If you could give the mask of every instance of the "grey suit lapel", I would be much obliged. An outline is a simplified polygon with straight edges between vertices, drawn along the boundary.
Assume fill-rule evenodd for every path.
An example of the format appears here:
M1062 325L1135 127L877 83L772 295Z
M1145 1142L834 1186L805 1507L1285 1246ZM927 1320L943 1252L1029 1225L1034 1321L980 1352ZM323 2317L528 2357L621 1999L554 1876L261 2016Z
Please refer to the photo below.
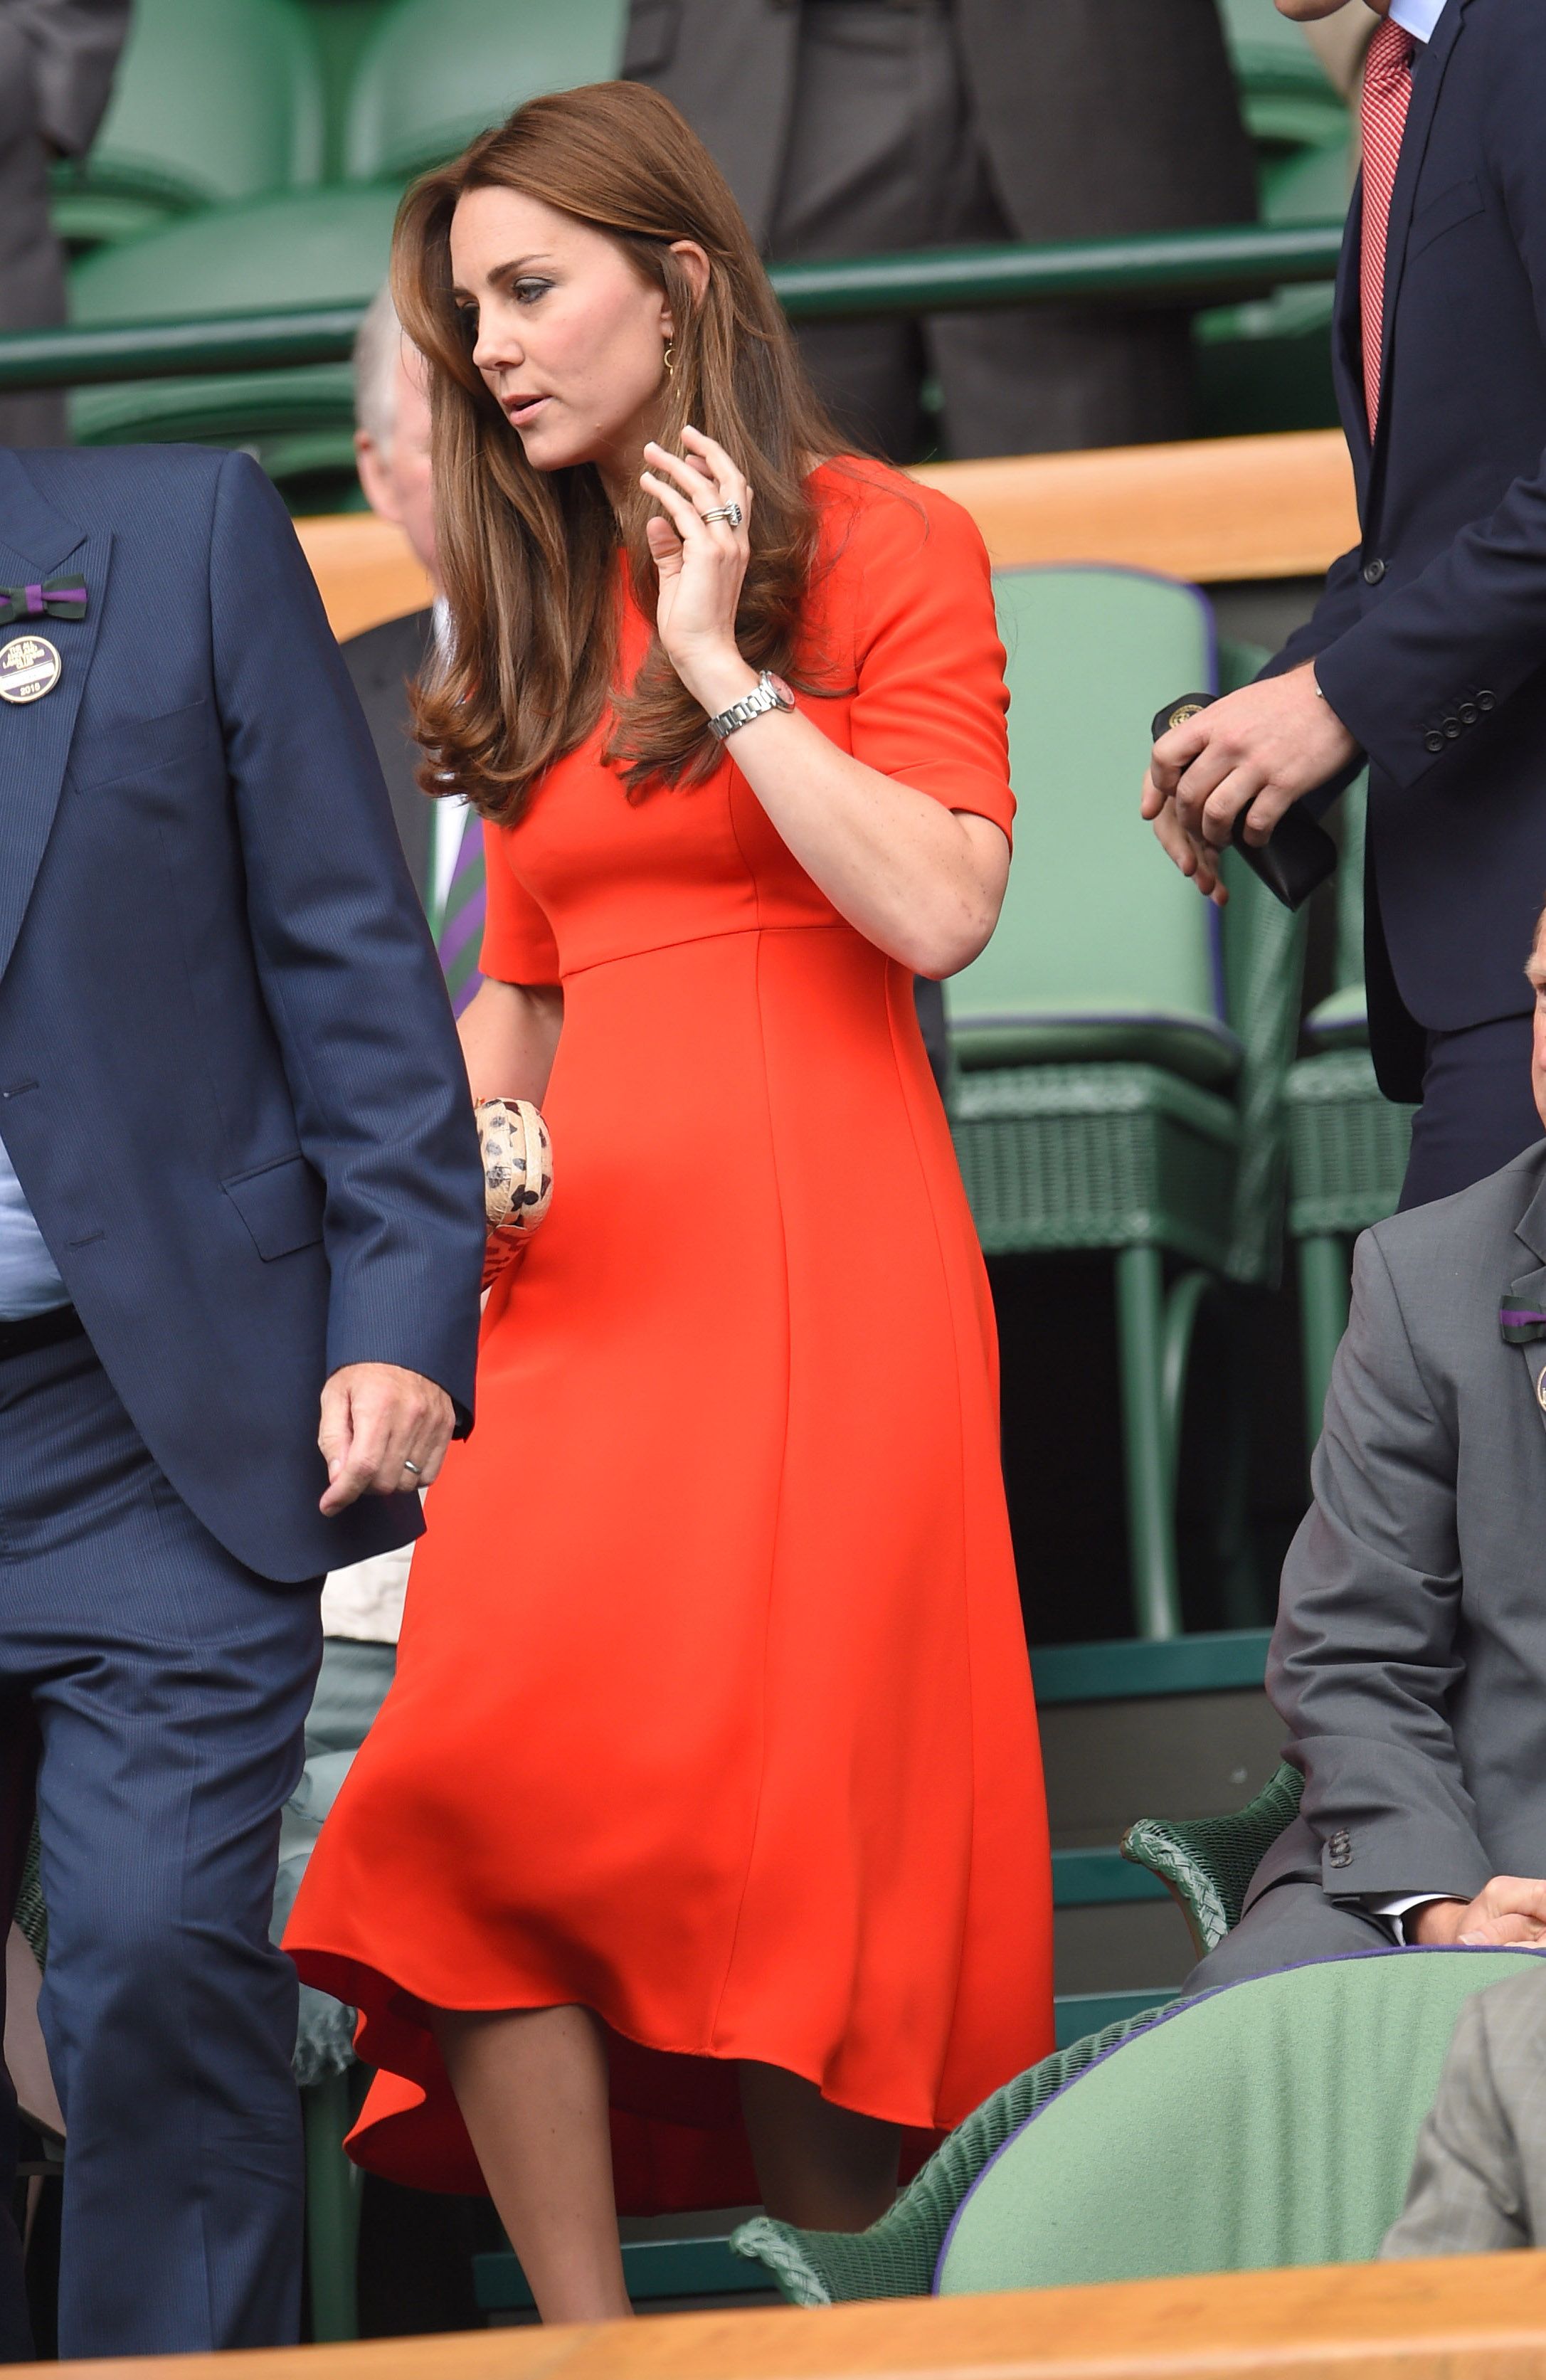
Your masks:
M1511 1283L1500 1305L1499 1324L1503 1340L1516 1346L1523 1360L1530 1395L1542 1424L1546 1429L1546 1176L1544 1172L1516 1228L1516 1235L1539 1261Z
M110 531L89 531L53 509L37 492L14 454L0 450L0 582L23 585L51 575L67 561L74 563L89 590L86 617L79 622L45 620L27 625L57 647L64 665L59 682L52 691L28 705L0 704L0 976L8 967L55 820L83 688L104 602L112 541ZM0 646L28 630L21 625L0 632Z

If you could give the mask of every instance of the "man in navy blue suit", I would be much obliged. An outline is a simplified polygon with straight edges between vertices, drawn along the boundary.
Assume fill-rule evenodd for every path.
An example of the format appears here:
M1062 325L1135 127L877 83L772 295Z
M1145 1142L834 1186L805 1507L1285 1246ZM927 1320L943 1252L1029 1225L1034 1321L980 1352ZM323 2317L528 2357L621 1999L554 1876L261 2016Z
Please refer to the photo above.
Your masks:
M1315 612L1257 682L1202 712L1157 744L1143 804L1168 850L1206 892L1237 812L1252 804L1248 834L1260 841L1295 799L1330 800L1367 756L1369 765L1366 960L1372 1050L1382 1087L1392 1099L1421 1100L1402 1203L1409 1207L1466 1187L1541 1136L1529 1094L1530 996L1523 973L1546 877L1546 15L1540 0L1369 0L1384 20L1370 47L1363 106L1365 168L1351 208L1338 279L1333 352L1340 404L1357 480L1361 541L1333 565ZM1284 13L1302 18L1330 16L1345 0L1277 0Z
M283 505L248 457L189 449L0 455L0 1906L10 1909L36 1802L50 1934L42 2021L68 2132L59 2345L71 2357L281 2344L298 2332L301 2190L294 1971L268 1941L280 1808L296 1783L320 1644L318 1588L324 1571L408 1541L450 1435L469 1426L483 1226L476 1134L446 998L362 719ZM8 2215L16 2107L0 2075L0 2361L28 2352L18 2243Z

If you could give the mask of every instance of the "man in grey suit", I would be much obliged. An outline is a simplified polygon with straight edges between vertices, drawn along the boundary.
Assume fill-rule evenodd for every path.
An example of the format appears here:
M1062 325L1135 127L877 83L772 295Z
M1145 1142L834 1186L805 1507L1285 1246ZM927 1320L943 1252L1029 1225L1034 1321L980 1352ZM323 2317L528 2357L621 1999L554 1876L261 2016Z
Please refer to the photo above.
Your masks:
M114 70L128 28L131 0L0 0L0 330L43 326L66 320L63 255L49 221L47 170L52 157L82 155L92 140L110 96ZM54 391L0 397L0 445L63 444L67 435L63 397Z
M1016 238L1049 242L1255 220L1254 176L1214 0L632 0L623 72L671 97L713 152L765 253L787 261ZM919 452L921 381L931 369L942 382L947 451L963 457L1177 438L1192 428L1188 319L1179 311L1046 308L802 326L800 342L820 390L849 434L902 462Z
M1193 1973L1188 1990L1397 1942L1532 1945L1546 1938L1546 1604L1540 1572L1546 1538L1546 1144L1538 1144L1473 1187L1379 1223L1357 1245L1351 1319L1337 1358L1312 1471L1314 1502L1288 1553L1267 1689L1290 1734L1284 1755L1305 1776L1302 1809L1253 1876L1241 1925ZM1535 1001L1531 1070L1535 1104L1546 1120L1546 926L1526 968Z
M1491 2252L1546 2244L1546 1962L1539 1973L1516 1975L1477 1995L1460 2011L1434 2105L1419 2134L1404 2212L1385 2237L1381 2255L1392 2259Z

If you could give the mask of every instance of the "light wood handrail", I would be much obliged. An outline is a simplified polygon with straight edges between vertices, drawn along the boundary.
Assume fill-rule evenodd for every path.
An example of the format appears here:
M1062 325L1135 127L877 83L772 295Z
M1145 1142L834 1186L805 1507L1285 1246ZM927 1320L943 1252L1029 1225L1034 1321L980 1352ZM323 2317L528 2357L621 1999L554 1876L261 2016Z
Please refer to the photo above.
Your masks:
M1515 2255L1199 2277L1101 2287L954 2299L886 2301L805 2313L786 2310L654 2317L629 2324L488 2332L282 2352L59 2364L60 2380L1538 2380L1546 2364L1546 2254Z
M1352 479L1344 441L1333 431L935 465L920 468L916 476L950 492L976 516L996 565L1086 561L1162 572L1202 583L1318 575L1357 538ZM429 584L398 530L362 513L309 518L297 524L336 635L342 638L426 604Z

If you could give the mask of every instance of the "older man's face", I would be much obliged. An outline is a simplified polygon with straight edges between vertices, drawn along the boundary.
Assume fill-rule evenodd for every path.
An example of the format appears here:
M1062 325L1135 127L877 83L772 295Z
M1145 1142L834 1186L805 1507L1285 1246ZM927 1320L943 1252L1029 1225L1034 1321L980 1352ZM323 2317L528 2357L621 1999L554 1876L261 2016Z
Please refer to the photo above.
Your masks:
M381 448L366 431L358 431L355 442L361 485L373 511L402 528L414 553L438 586L431 460L431 410L422 359L404 338L396 368L393 434L389 444Z

